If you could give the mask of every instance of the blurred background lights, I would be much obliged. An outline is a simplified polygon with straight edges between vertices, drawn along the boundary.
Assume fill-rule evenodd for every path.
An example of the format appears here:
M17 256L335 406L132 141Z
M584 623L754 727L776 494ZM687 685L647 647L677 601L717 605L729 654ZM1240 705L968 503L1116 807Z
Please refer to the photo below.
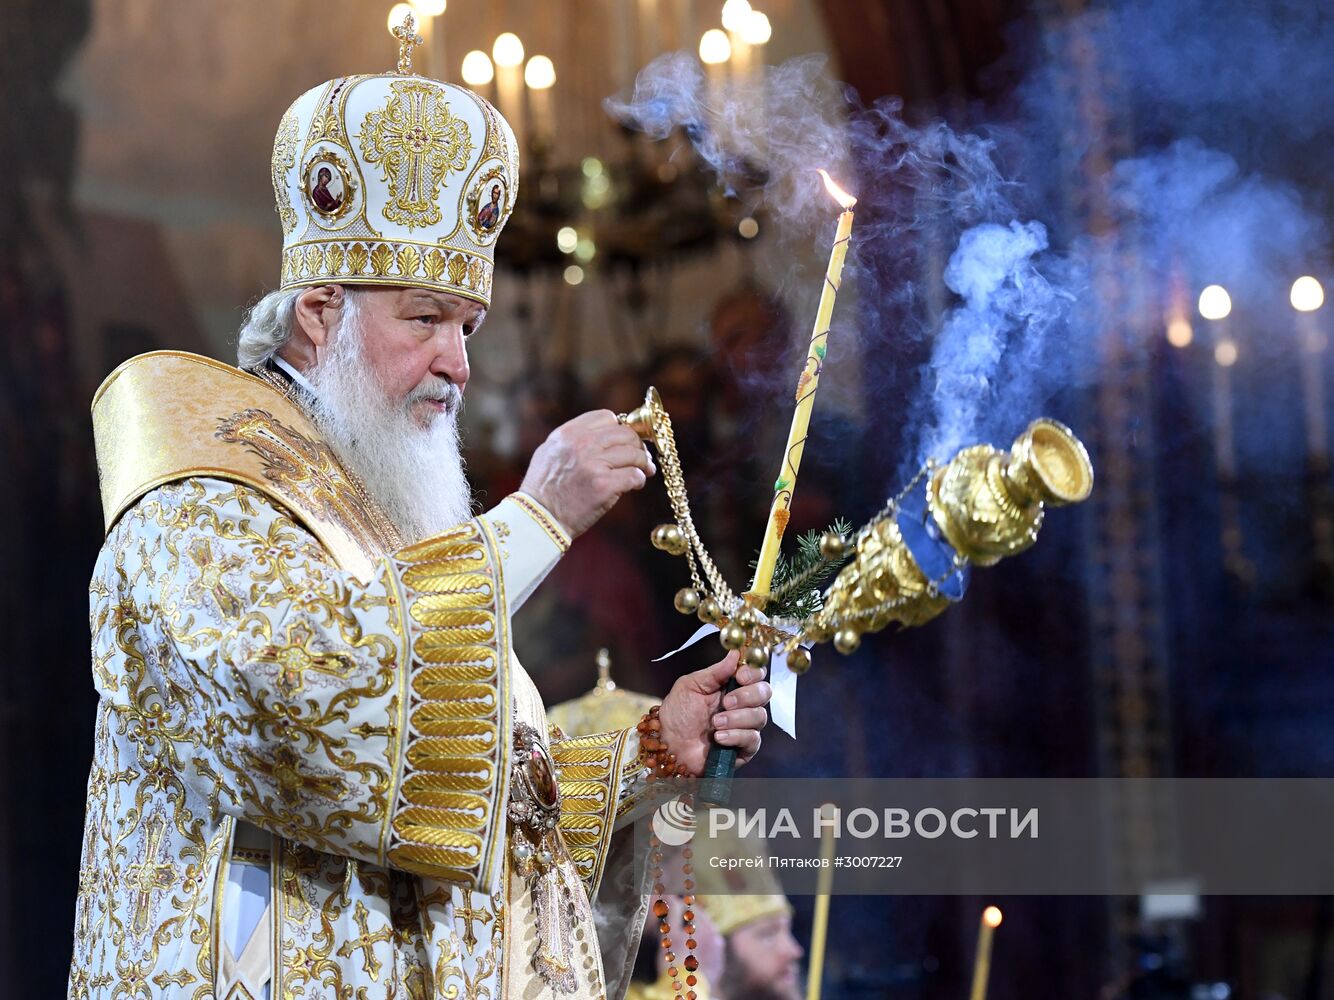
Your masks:
M494 77L494 68L490 57L484 52L480 50L474 50L467 53L462 61L461 74L464 82L473 87L482 86L490 83Z
M574 286L581 284L584 279L584 272L583 268L576 264L567 266L564 272L564 279L567 284Z
M601 175L604 169L602 162L596 157L590 156L584 158L581 163L581 169L585 177L592 178Z
M523 44L517 35L511 32L504 32L497 37L493 46L492 57L496 65L503 67L517 67L523 63L525 55Z
M574 256L577 261L582 264L586 264L592 261L596 253L596 246L594 241L588 237L581 237L577 241L574 251Z
M738 223L738 234L743 238L748 240L757 237L759 230L759 226L757 220L752 217L748 216L742 218Z
M563 253L573 253L578 243L578 235L576 230L570 226L564 226L559 229L556 235L556 241L558 249Z
M702 62L713 65L727 62L731 56L731 43L726 33L719 29L710 29L701 36L699 47L699 56Z
M752 12L752 7L748 0L726 0L722 7L721 16L722 25L727 31L739 33L743 31Z
M543 90L551 88L556 83L556 75L553 62L550 58L544 55L534 55L526 64L524 77L526 85L535 90Z
M1167 338L1172 347L1183 348L1189 346L1193 339L1193 331L1189 320L1183 316L1176 316L1170 320L1167 330Z
M1311 312L1320 308L1324 301L1324 293L1321 284L1315 277L1307 275L1298 278L1291 287L1290 300L1294 309L1303 312Z
M593 210L603 207L610 200L611 184L609 177L604 173L599 173L585 180L582 193L582 201L585 207Z
M740 33L743 40L748 44L757 46L766 44L770 40L772 33L772 28L768 17L762 12L752 10L746 19Z
M412 0L411 5L421 15L425 17L436 17L444 14L447 8L447 0Z
M1199 313L1204 318L1210 320L1221 320L1230 314L1232 306L1230 297L1226 290L1220 285L1208 285L1201 291L1198 302Z
M1214 355L1216 363L1223 367L1232 367L1238 359L1238 349L1236 343L1231 340L1222 340L1215 346Z

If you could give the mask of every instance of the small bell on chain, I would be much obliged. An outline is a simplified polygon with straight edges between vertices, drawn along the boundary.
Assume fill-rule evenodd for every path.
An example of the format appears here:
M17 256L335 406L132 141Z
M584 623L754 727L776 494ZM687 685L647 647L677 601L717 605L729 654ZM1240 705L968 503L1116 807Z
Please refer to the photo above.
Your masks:
M847 551L847 541L839 533L832 531L826 531L820 539L820 552L823 559L830 561L841 559Z
M684 555L688 548L688 544L685 534L677 523L660 524L654 529L651 535L651 544L656 548L669 554L678 556Z
M787 665L793 674L801 675L808 671L811 665L811 657L809 651L798 645L788 652L786 660Z
M696 613L700 606L702 599L700 592L694 588L687 587L678 590L674 598L674 606L678 612L688 615Z
M848 655L855 651L860 646L860 635L855 629L848 627L842 627L834 634L833 641L834 646L841 654Z
M725 649L732 650L739 650L746 644L747 632L734 620L722 628L720 632L720 642Z

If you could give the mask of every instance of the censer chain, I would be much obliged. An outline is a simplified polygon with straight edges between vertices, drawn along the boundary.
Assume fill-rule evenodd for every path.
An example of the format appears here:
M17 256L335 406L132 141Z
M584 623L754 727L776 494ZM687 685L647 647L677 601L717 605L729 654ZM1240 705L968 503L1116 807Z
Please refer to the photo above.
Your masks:
M664 483L675 518L688 539L691 573L696 586L703 589L696 564L696 557L715 597L729 613L733 610L736 598L705 548L693 521L670 417L666 410L655 400L651 405L654 436L663 470Z

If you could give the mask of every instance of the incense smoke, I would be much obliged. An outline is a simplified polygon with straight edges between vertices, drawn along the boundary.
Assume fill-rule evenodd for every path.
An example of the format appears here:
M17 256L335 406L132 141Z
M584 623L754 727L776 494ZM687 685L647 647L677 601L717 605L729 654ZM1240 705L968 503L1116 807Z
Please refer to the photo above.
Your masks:
M974 441L1005 442L1069 388L1084 388L1103 376L1099 360L1112 337L1122 349L1140 353L1159 341L1170 309L1194 312L1193 292L1213 281L1229 286L1236 306L1290 324L1285 295L1292 278L1324 267L1327 232L1319 213L1323 199L1296 185L1324 178L1334 159L1334 110L1323 96L1334 18L1288 0L1261 9L1245 0L1184 0L1171 4L1126 0L1079 17L1051 21L1038 34L1021 85L992 125L964 132L940 121L911 123L897 99L866 106L828 77L822 58L806 57L769 69L762 82L746 88L709 89L694 58L682 52L657 59L640 73L631 98L606 102L610 113L658 138L680 127L729 190L761 200L787 238L819 242L831 210L811 166L828 165L860 198L846 282L856 285L865 350L912 363L914 345L925 344L927 360L904 434L904 470ZM1239 346L1254 363L1262 366L1292 351L1291 338L1268 336ZM1119 101L1106 121L1087 117L1083 104ZM1102 130L1116 130L1131 140L1118 161L1115 137ZM1070 202L1084 200L1095 207L1072 212Z

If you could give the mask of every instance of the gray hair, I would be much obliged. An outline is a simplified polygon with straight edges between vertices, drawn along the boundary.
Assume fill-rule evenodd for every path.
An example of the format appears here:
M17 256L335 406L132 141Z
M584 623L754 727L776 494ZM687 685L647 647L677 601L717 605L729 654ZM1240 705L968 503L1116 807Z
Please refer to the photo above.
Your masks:
M250 307L239 331L237 346L238 366L243 369L253 369L266 363L290 340L295 328L295 301L307 289L303 287L269 292ZM356 316L358 293L354 288L343 286L345 305L343 318L347 320Z
M257 301L248 311L239 331L237 346L238 366L243 369L251 369L263 365L283 347L292 336L295 318L294 305L297 298L305 289L296 288L270 292Z

